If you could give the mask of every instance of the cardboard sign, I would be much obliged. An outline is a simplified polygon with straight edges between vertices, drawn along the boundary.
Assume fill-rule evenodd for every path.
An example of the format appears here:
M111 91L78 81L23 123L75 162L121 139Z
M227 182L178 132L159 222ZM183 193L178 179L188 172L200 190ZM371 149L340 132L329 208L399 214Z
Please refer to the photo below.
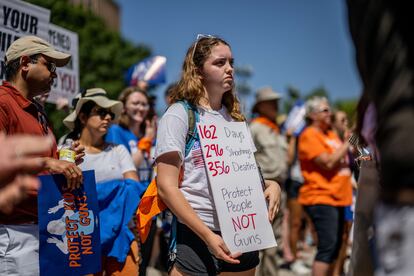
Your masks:
M98 215L99 209L96 188L94 171L86 171L82 173L84 181L80 188L72 191L66 189L66 178L62 175L48 175L40 176L41 184L38 199L39 231L39 251L40 275L82 275L91 273L95 273L101 270L101 256L100 235L98 219Z
M273 231L268 219L268 212L258 169L254 156L252 141L247 126L244 122L230 122L232 123L196 124L202 147L202 151L205 162L223 239L231 252L248 252L276 246Z
M79 57L78 34L53 24L49 24L48 41L56 50L71 54L71 61L65 66L56 68L56 72L57 76L51 89L47 102L53 103L57 103L59 100L64 99L68 101L69 105L71 105L72 100L77 93L79 93Z
M4 63L4 59L6 51L11 44L20 37L28 35L34 35L47 40L48 36L49 27L50 11L44 8L37 6L18 0L0 0L0 59L1 63L0 72L0 80L5 80Z

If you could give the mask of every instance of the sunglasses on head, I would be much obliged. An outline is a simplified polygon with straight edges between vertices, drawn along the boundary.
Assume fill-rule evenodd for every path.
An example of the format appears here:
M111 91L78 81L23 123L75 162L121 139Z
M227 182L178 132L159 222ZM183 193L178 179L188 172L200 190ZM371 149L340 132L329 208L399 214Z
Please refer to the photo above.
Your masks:
M192 55L192 59L194 59L194 56L197 45L200 40L204 38L215 38L215 36L207 34L197 34L196 42L193 49Z
M115 116L115 114L109 110L108 110L104 108L99 108L97 109L96 109L95 113L100 116L101 119L103 119L109 114L111 118L111 120L114 120Z

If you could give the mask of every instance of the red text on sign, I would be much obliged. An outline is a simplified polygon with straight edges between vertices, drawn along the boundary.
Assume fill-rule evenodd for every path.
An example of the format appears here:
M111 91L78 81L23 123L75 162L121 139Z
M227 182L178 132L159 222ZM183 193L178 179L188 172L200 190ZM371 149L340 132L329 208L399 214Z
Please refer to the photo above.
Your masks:
M234 218L232 218L233 228L234 226L234 231L236 231L249 228L250 227L251 227L256 230L254 216L256 216L256 213L250 213L252 214L240 215L242 216L237 216Z
M220 145L216 144L208 144L203 147L207 149L206 154L206 158L211 158L213 153L215 156L222 156L223 154L223 149L218 146Z
M218 175L227 174L230 172L230 167L227 165L225 165L224 161L215 161L213 162L208 162L208 170L212 172L212 175L213 177Z
M200 134L202 139L217 139L216 132L216 126L214 125L204 126L206 125L202 126L198 125L199 133Z

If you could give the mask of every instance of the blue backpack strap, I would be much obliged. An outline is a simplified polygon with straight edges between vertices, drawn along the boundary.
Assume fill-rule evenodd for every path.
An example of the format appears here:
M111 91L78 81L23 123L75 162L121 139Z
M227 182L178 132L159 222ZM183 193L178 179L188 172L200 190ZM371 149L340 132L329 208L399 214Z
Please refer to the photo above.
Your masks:
M199 122L199 113L196 107L188 102L189 101L179 101L176 103L179 103L183 105L187 113L188 117L188 129L186 139L185 152L185 156L188 156L195 142L195 141L199 139L198 134L196 127L196 123Z
M172 268L176 258L177 250L176 246L177 242L177 217L173 214L172 213L172 218L170 234L169 241L168 260L167 259L168 263L167 268L168 272L170 272L170 268Z
M196 123L199 122L199 113L196 107L191 104L187 101L176 101L183 105L187 113L188 117L188 129L186 138L185 151L185 156L188 156L195 142L195 141L199 139L197 129ZM171 226L171 230L169 244L169 257L168 259L169 265L167 266L171 269L175 260L177 251L176 247L177 229L177 216L173 215Z

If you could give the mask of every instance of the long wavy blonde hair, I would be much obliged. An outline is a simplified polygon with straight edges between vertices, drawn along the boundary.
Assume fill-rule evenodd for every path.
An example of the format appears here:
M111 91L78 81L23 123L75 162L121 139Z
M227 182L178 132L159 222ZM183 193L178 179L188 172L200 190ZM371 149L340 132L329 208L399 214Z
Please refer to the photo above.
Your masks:
M205 62L210 55L213 47L222 44L231 47L228 43L222 39L217 37L202 37L193 43L187 51L183 65L181 78L172 92L171 97L171 101L174 102L182 100L186 100L193 105L198 105L204 96L204 87L201 80L200 72ZM224 93L222 99L222 103L226 108L232 118L237 121L245 121L245 117L240 110L240 104L235 94L234 84L232 89Z

